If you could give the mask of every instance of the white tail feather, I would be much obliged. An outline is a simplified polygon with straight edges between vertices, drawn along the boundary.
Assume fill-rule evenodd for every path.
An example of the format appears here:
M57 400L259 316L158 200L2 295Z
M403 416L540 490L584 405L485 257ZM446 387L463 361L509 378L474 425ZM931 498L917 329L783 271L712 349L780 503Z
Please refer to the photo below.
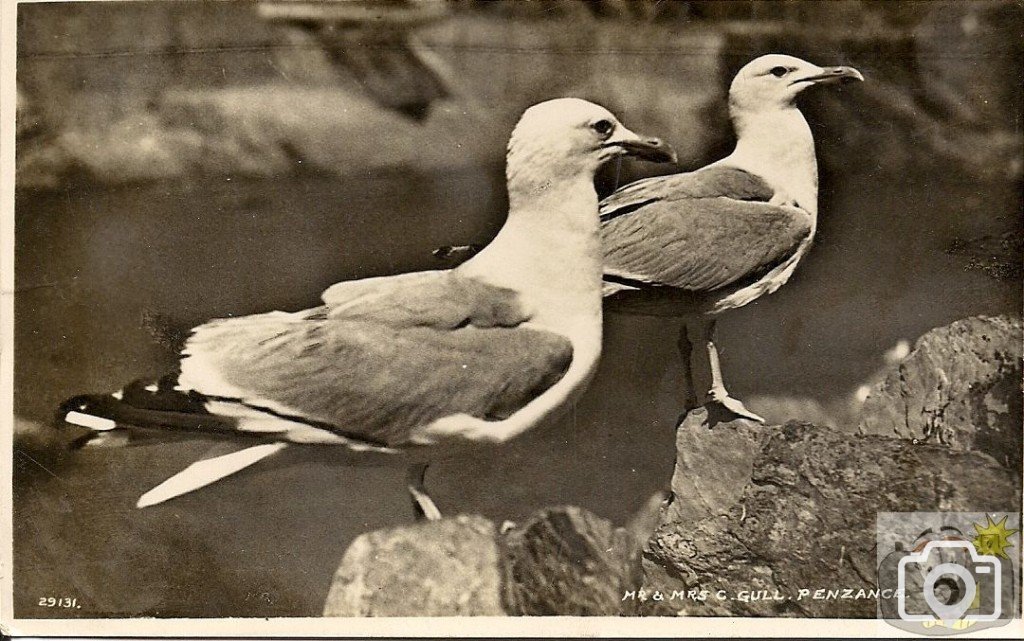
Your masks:
M146 493L137 501L137 508L143 508L158 504L204 487L239 471L287 447L288 443L276 442L251 447L229 454L195 462Z

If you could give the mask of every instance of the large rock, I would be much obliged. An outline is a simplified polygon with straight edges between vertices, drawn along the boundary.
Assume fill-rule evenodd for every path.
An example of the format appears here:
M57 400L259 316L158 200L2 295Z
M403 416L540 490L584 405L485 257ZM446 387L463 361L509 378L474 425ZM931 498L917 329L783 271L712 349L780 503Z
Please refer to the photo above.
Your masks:
M106 185L217 174L271 176L306 170L353 176L379 171L443 172L501 162L508 132L526 106L557 96L583 95L630 117L630 126L643 131L687 132L672 139L681 159L694 165L709 161L709 147L728 138L727 123L719 107L723 98L717 70L721 37L711 30L681 30L645 21L624 23L616 20L525 19L474 10L462 11L416 30L416 48L446 80L451 98L434 103L422 123L397 114L379 92L368 92L365 65L333 57L314 33L264 21L246 3L175 3L167 8L144 6L115 11L92 4L74 12L34 4L18 16L23 58L19 73L22 102L37 107L53 132L37 145L18 147L18 187L48 188L79 174ZM134 58L89 55L109 51L133 51L140 27L150 47L189 50L192 55L147 57L143 66ZM393 50L365 46L379 76L398 72ZM649 50L708 53L703 56L641 56ZM390 90L402 93L408 83L398 82Z
M634 589L639 581L639 543L629 532L579 507L546 508L530 517L522 526L513 526L500 534L493 523L479 516L464 516L376 531L360 536L346 552L337 571L324 608L324 616L420 616L515 615L620 615L623 593Z
M876 588L876 514L880 512L970 512L1019 510L1020 494L1022 327L1018 319L977 317L963 320L923 335L909 356L878 385L866 404L859 435L793 421L785 426L764 427L743 420L717 421L703 408L691 412L677 430L677 457L671 504L662 511L661 524L645 545L643 590L631 596L642 614L745 615L855 617L875 616L875 599L795 599L801 589Z
M676 436L677 457L671 484L671 500L665 511L663 520L685 522L723 513L736 503L752 476L755 458L759 455L768 432L761 425L745 419L726 421L716 421L716 410L700 407L690 412L677 429Z
M622 594L639 584L639 544L627 531L578 507L544 509L524 524L510 531L505 539L507 554L509 611L514 614L531 615L618 615L622 606Z
M1000 512L1020 509L1021 322L1005 318L970 318L926 334L902 363L878 387L867 407L861 435L800 422L767 427L701 407L691 412L676 430L677 461L667 504L654 496L627 531L577 507L549 508L499 535L491 522L473 516L365 534L349 549L337 574L326 611L338 615L490 614L555 615L657 615L874 617L877 603L873 598L813 598L818 589L876 589L876 517L879 512ZM659 524L645 544L638 568L638 537L646 536L655 521Z
M667 519L648 542L643 556L645 598L640 605L641 614L874 617L876 602L871 599L823 600L793 598L800 589L875 587L875 521L877 512L1019 510L1019 486L1007 470L984 454L957 452L943 446L877 436L849 436L808 424L791 423L780 427L763 428L770 435L755 460L751 477L736 501L702 518L690 520ZM708 589L707 598L668 597Z
M893 436L941 444L959 451L982 451L1019 474L1021 467L1021 427L1024 422L1022 414L1021 361L1024 350L1021 320L1004 317L971 317L929 332L920 338L907 358L878 384L865 403L860 428L861 433Z
M324 615L340 617L373 616L451 616L503 614L501 557L494 524L479 516L461 516L456 518L395 528L365 534L356 539L346 552L337 571L324 608Z

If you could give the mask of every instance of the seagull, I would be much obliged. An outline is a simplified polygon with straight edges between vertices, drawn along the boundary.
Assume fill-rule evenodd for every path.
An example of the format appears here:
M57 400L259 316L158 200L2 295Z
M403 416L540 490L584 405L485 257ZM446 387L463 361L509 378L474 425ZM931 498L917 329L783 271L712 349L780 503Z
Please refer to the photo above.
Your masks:
M675 161L674 152L662 141L631 132L602 106L566 97L529 107L514 129L507 150L508 219L494 241L458 268L340 282L323 291L321 306L292 313L279 311L210 321L193 329L185 342L178 370L154 382L137 381L112 394L78 396L65 402L57 412L60 420L93 430L84 439L143 431L167 435L212 434L249 444L245 449L195 463L140 497L138 507L151 506L205 486L292 446L332 446L339 456L402 461L408 465L408 487L418 516L437 520L441 514L425 490L424 477L429 462L483 446L503 444L567 407L583 392L594 373L601 349L601 253L595 173L604 162L628 154L655 161Z
M860 72L850 66L821 67L792 56L774 54L758 57L739 70L729 89L729 111L738 139L733 153L697 171L643 179L619 189L600 203L605 266L605 294L610 309L635 314L683 317L678 346L684 361L685 413L697 406L691 355L712 378L706 402L714 402L740 417L765 422L728 393L723 381L715 339L715 318L722 312L743 306L784 286L811 246L817 226L817 166L812 132L795 102L798 95L811 86L848 80L864 80Z

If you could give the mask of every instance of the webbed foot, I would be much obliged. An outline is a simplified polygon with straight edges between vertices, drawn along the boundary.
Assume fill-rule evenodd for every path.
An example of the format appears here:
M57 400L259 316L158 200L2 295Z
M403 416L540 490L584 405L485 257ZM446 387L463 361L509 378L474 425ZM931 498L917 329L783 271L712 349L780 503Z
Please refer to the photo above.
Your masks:
M748 419L763 424L766 422L764 418L747 409L741 401L730 396L724 388L713 388L709 393L709 401L716 403L729 411L739 417Z

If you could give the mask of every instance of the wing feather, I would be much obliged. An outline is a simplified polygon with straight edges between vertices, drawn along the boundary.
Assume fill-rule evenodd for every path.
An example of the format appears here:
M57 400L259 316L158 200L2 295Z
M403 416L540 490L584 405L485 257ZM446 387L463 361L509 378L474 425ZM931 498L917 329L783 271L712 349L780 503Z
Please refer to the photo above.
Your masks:
M654 177L637 181L621 188L601 201L599 209L602 223L630 213L650 204L681 201L722 196L735 200L768 202L774 196L774 191L763 179L737 168L725 166L711 166L694 172Z
M341 283L332 286L322 296L328 308L328 317L352 320L364 319L370 322L399 327L421 326L452 329L470 322L479 327L514 327L529 319L514 292L494 287L473 279L462 277L448 270L427 272Z
M348 290L354 297L348 301L338 294L346 289L333 287L326 307L297 314L276 313L211 322L196 329L187 344L181 380L200 394L222 397L236 396L251 406L264 407L322 425L334 426L342 433L389 445L400 445L413 429L450 414L463 413L484 419L504 419L562 378L571 360L573 348L567 337L523 326L528 319L515 293L444 272L430 272L431 276L378 281L376 292L359 285ZM195 371L216 373L208 376L190 375Z
M755 281L790 257L812 232L811 216L799 208L768 204L774 193L760 178L741 170L725 167L712 167L696 172L641 181L643 185L631 190L629 185L601 204L605 218L602 229L606 274L642 285L668 287L689 292L703 293Z

